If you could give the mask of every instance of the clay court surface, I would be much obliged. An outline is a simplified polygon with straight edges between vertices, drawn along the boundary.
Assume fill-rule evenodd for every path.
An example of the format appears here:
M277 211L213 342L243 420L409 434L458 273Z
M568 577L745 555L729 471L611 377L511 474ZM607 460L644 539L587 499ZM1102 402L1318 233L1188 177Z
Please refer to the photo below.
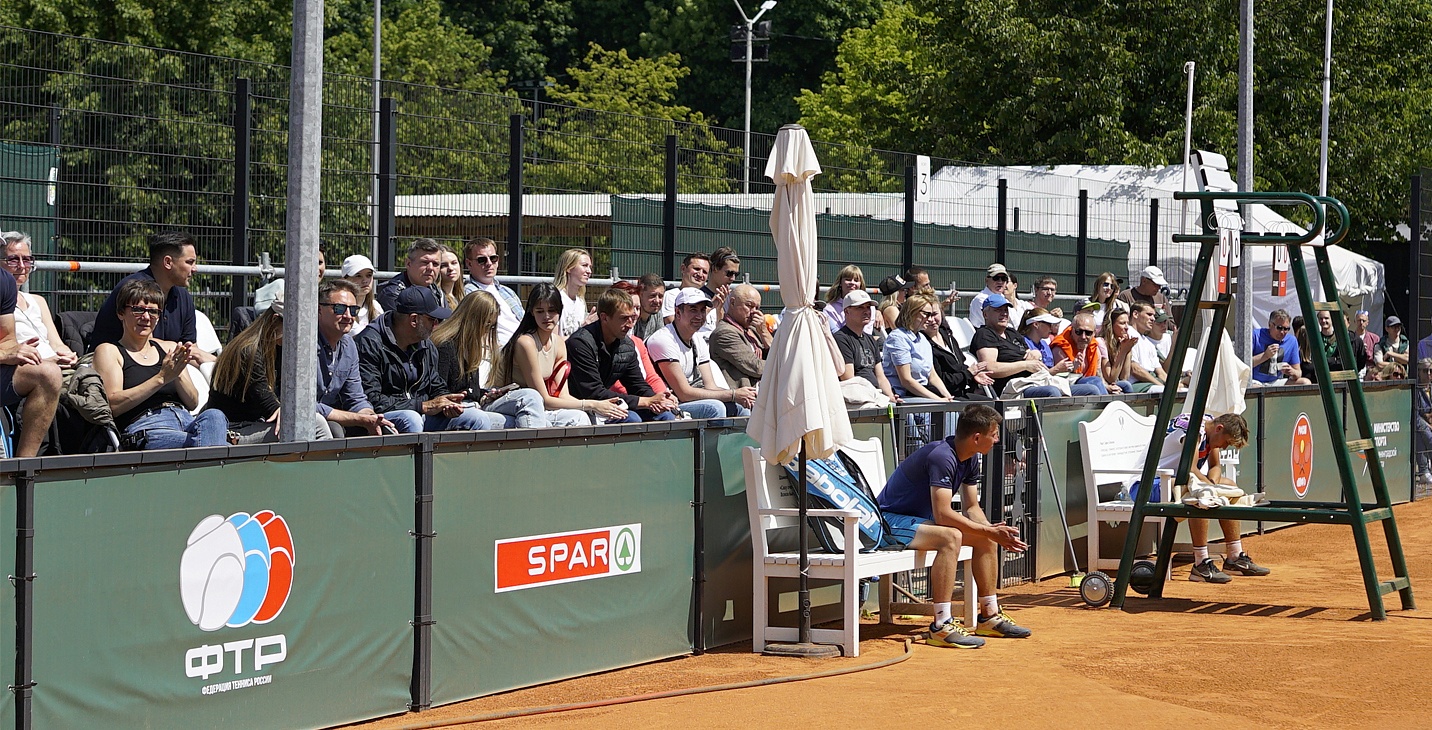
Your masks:
M1010 615L1036 633L1027 641L992 640L980 650L937 649L916 641L909 660L882 668L828 678L481 723L482 727L581 727L628 730L636 728L915 727L934 721L937 727L1107 728L1111 727L1306 728L1432 728L1432 499L1395 508L1421 610L1402 611L1396 594L1387 595L1388 621L1370 621L1349 528L1305 525L1245 539L1245 549L1275 572L1267 578L1237 577L1225 587L1187 582L1187 564L1179 564L1162 601L1131 595L1126 611L1086 608L1065 577L1009 589L1002 600ZM921 626L912 621L897 626L866 624L860 658L824 660L776 659L751 654L748 642L707 653L504 694L356 726L369 730L422 726L477 727L461 717L859 666L902 655L905 637L918 637ZM1381 529L1372 525L1380 576L1390 576Z

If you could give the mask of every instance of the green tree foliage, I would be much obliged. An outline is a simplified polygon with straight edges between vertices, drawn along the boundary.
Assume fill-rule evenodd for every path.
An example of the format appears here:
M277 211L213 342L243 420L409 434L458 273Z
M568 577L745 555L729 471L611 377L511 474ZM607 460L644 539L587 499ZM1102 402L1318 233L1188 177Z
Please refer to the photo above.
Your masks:
M575 60L572 48L574 15L573 4L570 0L503 0L499 2L472 0L445 0L444 6L455 22L492 50L492 66L514 81L540 80Z
M803 121L816 138L993 164L1164 164L1180 158L1182 137L1183 62L1194 59L1198 64L1194 121L1195 146L1231 154L1236 146L1237 25L1235 4L1054 2L1050 0L964 0L953 2L888 3L880 20L869 28L850 31L819 91L805 91L799 99ZM1432 4L1424 0L1359 0L1339 3L1336 17L1330 194L1345 200L1354 214L1354 239L1395 237L1392 227L1404 218L1406 175L1432 159ZM1323 18L1291 0L1265 0L1257 5L1255 69L1256 188L1316 190Z
M716 139L702 114L675 103L678 82L689 72L675 53L653 58L633 58L624 50L609 51L594 44L581 64L568 69L569 84L554 84L548 92L553 100L571 107L545 108L529 139L529 148L539 162L526 175L534 186L557 191L626 193L655 193L664 187L664 148L666 135L676 134L683 153L682 192L721 192L727 189L733 163L739 165L738 153Z

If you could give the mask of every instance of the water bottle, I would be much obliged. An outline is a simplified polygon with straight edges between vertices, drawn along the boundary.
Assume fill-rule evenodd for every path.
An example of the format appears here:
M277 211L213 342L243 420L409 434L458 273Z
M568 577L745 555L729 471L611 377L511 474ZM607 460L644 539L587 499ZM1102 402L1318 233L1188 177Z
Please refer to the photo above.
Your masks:
M1272 357L1270 357L1266 364L1268 373L1276 378L1281 376L1281 368L1280 363L1282 354L1280 345L1275 343L1269 347L1277 348Z

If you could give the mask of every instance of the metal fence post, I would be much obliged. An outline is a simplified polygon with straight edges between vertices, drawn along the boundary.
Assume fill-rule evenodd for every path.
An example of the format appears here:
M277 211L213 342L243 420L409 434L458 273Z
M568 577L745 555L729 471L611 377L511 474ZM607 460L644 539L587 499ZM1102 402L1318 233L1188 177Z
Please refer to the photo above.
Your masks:
M901 267L901 274L914 266L914 229L916 186L916 171L914 166L906 166L905 171L905 195L904 202L905 212L902 230Z
M17 472L15 479L17 506L15 571L11 578L15 593L15 671L13 683L7 688L14 694L16 726L19 730L30 730L32 723L32 696L35 683L32 675L33 653L33 596L32 583L36 576L33 572L34 494L35 471L28 469Z
M231 265L242 266L249 264L249 234L251 211L249 196L252 124L251 101L251 82L249 78L235 77L233 126L234 132L234 171L233 194L231 204ZM247 276L237 275L231 277L230 312L234 308L246 305L247 287Z
M1423 320L1423 316L1428 313L1422 311L1421 302L1421 282L1423 271L1420 252L1422 222L1421 217L1422 175L1411 176L1411 196L1409 216L1409 288L1408 293L1410 332L1406 333L1415 350L1416 343L1429 329ZM1410 368L1413 377L1416 371Z
M676 219L678 192L678 137L674 134L668 134L665 140L665 183L662 225L662 249L661 276L668 281L676 279Z
M704 519L705 493L704 489L707 437L708 430L701 424L693 433L695 448L693 507L694 532L693 569L693 584L694 630L692 638L693 654L700 655L705 653L704 597L706 580Z
M509 187L508 236L506 252L512 275L522 275L524 270L522 246L523 192L524 114L512 114L509 120Z
M1077 287L1076 292L1087 292L1088 261L1087 263L1088 253L1087 226L1088 220L1088 191L1080 188L1078 198L1078 224L1076 244L1076 277Z
M421 710L432 706L431 668L431 632L434 621L432 617L432 541L436 536L433 526L433 442L425 437L415 445L414 528L411 534L415 539L415 597L413 626L414 630L414 649L409 710Z
M52 207L53 225L53 240L52 253L59 253L59 242L62 237L60 207L60 199L58 194L59 176L62 165L57 162L55 173L55 179L51 181L56 191L55 203ZM62 143L61 108L57 106L50 106L48 116L50 145L54 148L57 158L61 155L60 150Z
M379 112L380 155L379 164L378 239L376 248L379 259L375 264L391 271L395 265L395 252L394 247L396 235L395 225L396 185L396 112L395 101L391 96L380 99Z
M1002 263L1006 261L1007 245L1007 224L1008 194L1007 179L999 178L997 185L997 204L996 247L996 261Z
M1150 198L1150 207L1149 245L1148 266L1158 266L1158 254L1159 212L1160 203L1158 198Z

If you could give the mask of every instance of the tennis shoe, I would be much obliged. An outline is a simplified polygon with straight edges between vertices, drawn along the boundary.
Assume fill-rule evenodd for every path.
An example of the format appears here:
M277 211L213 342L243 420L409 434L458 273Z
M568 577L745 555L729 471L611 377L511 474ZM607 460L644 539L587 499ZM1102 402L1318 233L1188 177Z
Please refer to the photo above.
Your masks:
M1246 552L1242 552L1234 559L1230 560L1225 557L1222 568L1224 573L1248 576L1265 576L1270 574L1271 570L1253 562Z
M943 624L937 626L932 624L929 629L929 637L927 643L932 646L947 648L974 649L982 647L985 643L984 639L971 635L969 631L951 619L947 619Z
M986 636L1002 638L1028 638L1032 633L1029 629L1019 626L1002 610L994 616L979 618L975 633L979 636Z
M1193 582L1205 582L1217 584L1225 584L1231 582L1232 577L1217 568L1211 557L1191 567L1189 580Z

